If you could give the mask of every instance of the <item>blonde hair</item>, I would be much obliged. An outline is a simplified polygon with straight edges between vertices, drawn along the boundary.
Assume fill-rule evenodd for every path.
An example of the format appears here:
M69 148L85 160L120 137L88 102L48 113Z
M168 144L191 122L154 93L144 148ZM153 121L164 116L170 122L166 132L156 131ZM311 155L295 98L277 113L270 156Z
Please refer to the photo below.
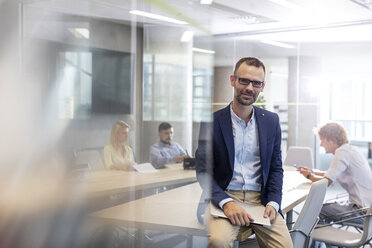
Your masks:
M331 123L327 123L319 128L316 129L316 133L317 133L319 137L325 138L325 139L334 141L334 142L340 146L344 144L349 142L348 139L347 134L344 128L339 124L335 122L329 122Z
M120 148L120 144L118 140L118 134L121 129L125 128L129 128L130 127L126 122L119 120L121 121L118 121L112 126L110 138L110 143L118 152Z

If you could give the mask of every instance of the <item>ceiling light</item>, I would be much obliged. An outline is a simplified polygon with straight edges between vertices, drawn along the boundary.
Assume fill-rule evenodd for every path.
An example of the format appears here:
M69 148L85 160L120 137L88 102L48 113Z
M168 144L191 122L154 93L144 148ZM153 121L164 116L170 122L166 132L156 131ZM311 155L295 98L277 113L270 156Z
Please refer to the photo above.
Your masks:
M282 6L295 10L304 10L304 8L303 7L286 0L270 0L270 1Z
M203 4L208 5L212 4L213 0L200 0L200 4Z
M90 35L89 29L85 28L69 28L68 30L77 38L82 38L89 39Z
M182 21L172 18L164 16L151 13L137 10L132 10L128 12L131 14L132 14L146 17L159 20L165 21L178 24L189 24L186 22Z
M182 36L180 41L183 42L189 42L193 37L193 33L194 35L193 31L184 31L183 35Z
M192 49L194 52L198 52L210 54L215 54L215 51L211 50L209 50L198 48L193 47Z
M84 38L89 39L90 32L89 31L87 28L75 28L76 32L77 32L83 36Z
M286 44L286 43L279 42L270 40L261 40L261 42L267 44L280 47L287 48L296 48L295 46Z
M258 21L257 17L253 16L236 16L238 17L233 17L232 19L239 22L242 22L247 25L258 23L260 22Z

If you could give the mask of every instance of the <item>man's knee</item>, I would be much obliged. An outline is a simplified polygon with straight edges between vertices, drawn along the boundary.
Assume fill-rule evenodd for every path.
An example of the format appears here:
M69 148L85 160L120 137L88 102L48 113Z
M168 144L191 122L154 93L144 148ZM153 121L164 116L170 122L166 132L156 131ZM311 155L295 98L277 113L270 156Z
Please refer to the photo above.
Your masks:
M275 220L271 227L263 227L259 226L255 227L255 231L257 239L260 245L260 247L264 247L287 248L291 248L293 247L291 238L288 229L284 220L282 216L278 215Z
M229 248L233 247L234 240L233 240L229 237L226 235L211 235L209 238L208 247L211 248Z
M281 247L289 248L293 248L293 245L292 240L289 234L288 236L283 239L282 244L283 246Z
M212 217L211 218L209 224L209 247L233 247L233 242L236 238L238 234L239 230L239 227L235 226L234 226L226 219L216 219Z

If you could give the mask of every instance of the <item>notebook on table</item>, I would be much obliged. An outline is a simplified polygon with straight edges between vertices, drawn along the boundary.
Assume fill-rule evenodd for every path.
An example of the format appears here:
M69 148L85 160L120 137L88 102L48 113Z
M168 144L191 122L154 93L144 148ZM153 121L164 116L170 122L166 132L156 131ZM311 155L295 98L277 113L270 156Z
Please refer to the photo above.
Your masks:
M248 212L251 215L254 220L251 224L255 224L267 226L271 226L269 218L265 218L263 217L265 209L266 208L262 205L256 205L239 202L235 201L235 202ZM219 218L227 218L222 209L216 207L214 204L210 203L210 212L212 216Z
M137 171L141 173L153 173L158 171L153 167L151 163L143 163L141 164L137 164L133 165L133 168Z

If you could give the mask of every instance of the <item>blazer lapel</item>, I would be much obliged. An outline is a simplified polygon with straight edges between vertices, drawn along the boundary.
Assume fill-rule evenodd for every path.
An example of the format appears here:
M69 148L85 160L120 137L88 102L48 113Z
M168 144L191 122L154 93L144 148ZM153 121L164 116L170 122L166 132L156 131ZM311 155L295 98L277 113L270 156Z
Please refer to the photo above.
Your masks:
M267 171L268 169L266 165L267 164L266 160L267 138L267 134L265 122L265 116L262 112L260 108L254 107L255 109L255 116L258 130L259 140L260 153L261 165L263 171L262 176L263 174L263 180L265 186L267 179Z
M230 109L230 105L228 105L225 109L224 114L220 116L219 122L222 132L226 145L228 152L229 159L231 168L233 169L234 167L234 154L235 154L233 137L232 126L231 116Z

